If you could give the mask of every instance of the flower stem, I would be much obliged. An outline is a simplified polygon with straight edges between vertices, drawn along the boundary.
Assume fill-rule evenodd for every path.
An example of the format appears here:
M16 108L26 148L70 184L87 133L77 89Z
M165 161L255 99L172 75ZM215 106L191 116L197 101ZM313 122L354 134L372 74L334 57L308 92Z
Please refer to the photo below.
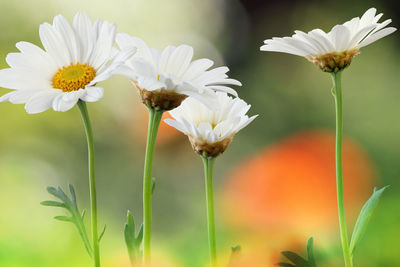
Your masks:
M162 118L163 112L162 110L156 110L152 107L148 107L149 115L148 132L146 150L144 168L143 195L143 205L144 219L143 252L143 260L146 266L150 263L151 251L151 242L152 220L152 167L155 144L159 126Z
M211 267L217 267L216 242L215 227L214 206L213 185L213 170L215 158L211 157L203 157L204 169L205 175L206 191L207 213L208 238L211 263Z
M345 214L344 202L343 185L343 174L342 151L342 145L343 125L342 102L341 74L341 71L336 73L332 73L332 79L334 87L332 91L335 100L336 114L336 173L337 195L338 210L340 231L341 236L341 240L345 263L345 267L353 267L352 258L349 248L349 243L347 233Z
M92 231L93 249L94 266L99 267L100 265L99 243L98 238L98 233L97 210L97 206L96 187L95 183L94 148L93 133L92 129L86 104L83 100L79 100L77 104L80 111L81 115L84 125L87 138L88 149L89 179L90 188L91 214Z

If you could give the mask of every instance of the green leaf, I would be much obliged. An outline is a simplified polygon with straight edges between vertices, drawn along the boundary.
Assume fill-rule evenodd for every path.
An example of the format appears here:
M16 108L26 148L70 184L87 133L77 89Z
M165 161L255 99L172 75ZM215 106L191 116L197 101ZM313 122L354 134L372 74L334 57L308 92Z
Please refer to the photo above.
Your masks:
M285 257L298 266L305 266L307 264L307 260L306 260L297 254L293 252L289 251L283 251L282 253Z
M378 204L381 196L384 191L389 187L387 186L386 186L382 188L378 190L377 191L375 187L372 195L364 205L360 213L355 225L352 235L350 245L350 250L351 254L353 254L356 247L365 233L367 228L367 226L372 216L372 215Z
M128 209L127 216L127 221L124 228L124 233L125 241L131 263L133 263L139 258L140 254L140 247L142 242L143 234L143 223L141 226L137 235L136 237L136 226L133 215Z
M307 243L307 252L308 260L312 265L316 266L316 264L314 256L313 247L313 237L309 238L309 239Z
M124 230L125 241L128 248L129 251L133 246L135 239L135 225L134 218L130 211L128 209L127 216L127 221L125 225Z
M62 216L55 216L54 219L67 222L73 222L73 221L72 217Z
M40 205L47 206L61 207L65 207L65 205L63 203L55 201L43 201L39 203L42 204Z
M290 259L291 263L286 263L282 262L278 263L278 266L285 267L317 267L314 257L313 246L313 239L312 237L308 239L307 246L307 255L308 259L307 260L295 253L290 251L285 251L281 252L283 256L285 256L289 261Z
M107 227L107 225L104 225L103 229L99 236L98 241L99 243L101 241L102 237L103 237Z
M292 264L286 263L278 263L278 266L285 267L295 267L297 266Z
M136 243L137 247L140 247L141 241L142 243L143 235L143 227L144 227L143 223L142 223L139 229L136 239Z
M237 259L239 256L241 250L241 246L240 245L236 245L236 246L231 247L231 254L229 262L229 265L227 266L232 266L232 265L234 266L237 261Z
M153 176L152 181L151 189L152 191L151 190L152 194L154 194L155 186L156 186L155 177L154 178Z
M233 253L239 253L241 250L241 246L239 245L238 245L231 247L232 254Z
M56 201L50 200L41 202L41 205L48 206L64 208L68 212L70 216L55 216L54 219L61 221L73 223L78 231L84 245L89 255L92 256L92 249L87 233L83 219L84 219L85 211L80 212L78 208L75 191L72 185L69 185L69 189L71 197L70 199L60 187L54 188L56 187L47 187L48 193L52 195L60 201ZM104 233L104 229L101 235L101 237Z

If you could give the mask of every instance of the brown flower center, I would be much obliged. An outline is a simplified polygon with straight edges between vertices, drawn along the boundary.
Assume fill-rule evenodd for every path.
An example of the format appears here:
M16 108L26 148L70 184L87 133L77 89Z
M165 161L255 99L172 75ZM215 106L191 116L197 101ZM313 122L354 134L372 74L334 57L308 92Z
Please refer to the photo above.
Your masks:
M148 106L158 110L162 110L166 111L171 110L179 106L187 97L187 95L181 94L171 90L162 89L158 90L150 91L140 87L135 81L132 81L139 93L143 103Z
M348 66L349 66L353 58L359 53L359 49L358 48L354 48L354 49L342 51L343 52L332 52L324 54L316 55L310 55L305 57L311 62L318 66L322 71L327 72L337 72L342 70Z

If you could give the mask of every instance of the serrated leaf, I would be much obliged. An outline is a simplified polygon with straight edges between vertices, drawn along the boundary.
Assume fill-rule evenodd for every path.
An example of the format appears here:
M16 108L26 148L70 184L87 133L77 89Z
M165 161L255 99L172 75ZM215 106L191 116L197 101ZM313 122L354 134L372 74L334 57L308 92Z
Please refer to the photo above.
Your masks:
M40 205L47 206L61 207L65 207L65 205L63 203L55 201L43 201L39 203L42 204Z
M73 203L76 203L76 197L75 190L71 184L69 184L69 188L71 196L71 199Z
M71 222L74 220L70 217L64 216L56 216L53 218L60 221Z
M389 186L386 186L382 188L378 190L377 191L375 187L372 195L364 205L360 213L355 225L352 235L350 245L350 250L351 254L353 254L356 247L359 242L365 233L367 228L367 226L372 216L372 215L378 204L381 196L383 193L388 187Z
M41 202L42 205L47 206L59 207L63 208L68 211L70 216L55 216L54 219L61 221L73 223L75 226L89 255L92 256L92 250L91 246L83 220L85 213L85 211L81 212L79 211L76 199L75 191L72 185L69 185L69 189L71 196L71 198L68 197L60 187L54 188L56 187L47 187L48 193L52 195L56 198L62 202L54 201L50 200Z

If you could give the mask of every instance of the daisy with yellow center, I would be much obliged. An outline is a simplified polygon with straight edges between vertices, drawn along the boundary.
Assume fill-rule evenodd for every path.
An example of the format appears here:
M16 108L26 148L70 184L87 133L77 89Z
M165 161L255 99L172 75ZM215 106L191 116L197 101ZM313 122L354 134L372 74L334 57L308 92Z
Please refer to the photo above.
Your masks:
M214 63L211 59L204 58L193 60L194 50L191 46L183 44L178 46L168 46L161 50L151 48L140 38L131 36L123 33L118 33L116 42L121 49L126 49L133 46L137 48L137 52L133 58L129 60L124 68L119 70L123 74L130 77L132 82L138 91L144 104L149 105L158 110L171 110L179 106L182 101L188 96L194 97L206 104L210 105L213 96L212 91L222 91L237 96L236 91L230 87L231 85L242 86L239 81L228 77L227 72L230 70L225 66L210 69Z
M354 56L358 54L360 49L396 31L396 27L385 27L391 23L391 18L380 23L378 22L383 15L383 13L376 15L376 8L370 8L365 12L361 18L357 17L350 20L343 24L334 26L331 31L327 33L320 29L315 29L307 33L298 30L290 37L286 37L280 38L276 37L264 41L265 45L261 46L261 51L281 52L305 57L325 72L337 72L349 66Z
M192 97L188 97L179 107L171 111L170 114L175 119L166 119L165 122L188 136L193 149L197 153L202 157L205 175L206 194L208 235L210 258L212 267L217 267L217 256L214 209L213 176L213 171L215 159L225 151L231 142L235 134L252 122L258 115L250 117L246 115L251 106L241 99L228 96L226 92L212 92L216 105L217 106L210 108Z
M195 98L210 107L217 106L214 91L221 91L237 96L236 92L230 85L242 86L239 81L229 78L227 74L229 70L226 66L210 69L214 63L212 60L205 58L193 60L194 49L190 45L168 46L161 50L151 48L141 39L127 34L119 33L116 42L121 49L127 49L131 47L137 47L137 53L128 61L124 67L118 69L117 72L129 77L131 81L138 91L141 99L148 109L149 113L148 135L146 148L143 184L143 259L145 263L149 263L151 258L152 211L152 170L154 149L159 126L163 112L179 107L188 96Z
M125 61L134 55L136 50L133 46L120 51L114 48L116 33L116 25L106 21L96 20L93 24L86 13L77 13L74 18L72 27L62 15L55 16L53 24L45 23L39 26L39 34L44 50L33 44L26 42L20 42L15 45L21 52L8 54L6 60L11 68L0 70L0 86L15 90L0 97L0 102L9 101L15 104L25 103L27 113L39 113L51 108L57 111L67 111L77 104L82 116L88 143L89 175L92 243L88 239L81 214L76 215L76 211L70 210L72 217L58 216L61 220L73 222L77 228L88 253L92 256L95 267L100 267L100 256L99 243L101 236L98 231L96 189L94 167L94 151L93 134L87 108L85 102L94 102L103 97L103 89L96 84L111 77L115 71L123 65ZM49 192L70 204L77 210L77 204L70 201L77 201L71 188L72 200L68 200L66 194L60 189L49 188ZM44 205L68 208L67 204L47 200Z
M88 102L95 102L102 98L104 93L103 88L98 86L98 83L107 79L135 53L135 47L130 47L120 51L114 48L116 33L116 25L106 21L96 20L93 24L86 13L77 13L71 26L61 14L55 17L52 24L46 23L40 25L39 34L44 50L33 44L26 42L20 42L15 45L21 52L8 54L6 60L11 68L0 70L0 86L15 90L1 97L0 102L9 101L15 104L26 103L25 107L28 113L39 113L51 108L57 111L66 111L70 109L80 100Z
M353 267L353 259L354 245L357 239L357 234L358 222L357 223L351 241L348 237L345 214L343 191L342 139L343 131L343 113L342 94L341 77L343 70L349 66L353 58L358 54L360 49L396 31L394 27L385 27L391 23L391 18L380 23L378 22L383 14L376 15L376 8L370 8L363 14L361 18L357 17L350 20L343 24L334 26L330 32L326 33L320 29L315 29L307 33L300 31L295 31L295 34L290 37L279 38L275 37L264 41L264 45L259 48L263 51L281 52L300 56L304 57L317 66L323 71L331 74L333 85L332 93L335 101L336 115L336 164L338 211L340 235L345 264L346 267ZM370 198L377 200L376 193ZM363 219L363 212L361 212L359 218Z

